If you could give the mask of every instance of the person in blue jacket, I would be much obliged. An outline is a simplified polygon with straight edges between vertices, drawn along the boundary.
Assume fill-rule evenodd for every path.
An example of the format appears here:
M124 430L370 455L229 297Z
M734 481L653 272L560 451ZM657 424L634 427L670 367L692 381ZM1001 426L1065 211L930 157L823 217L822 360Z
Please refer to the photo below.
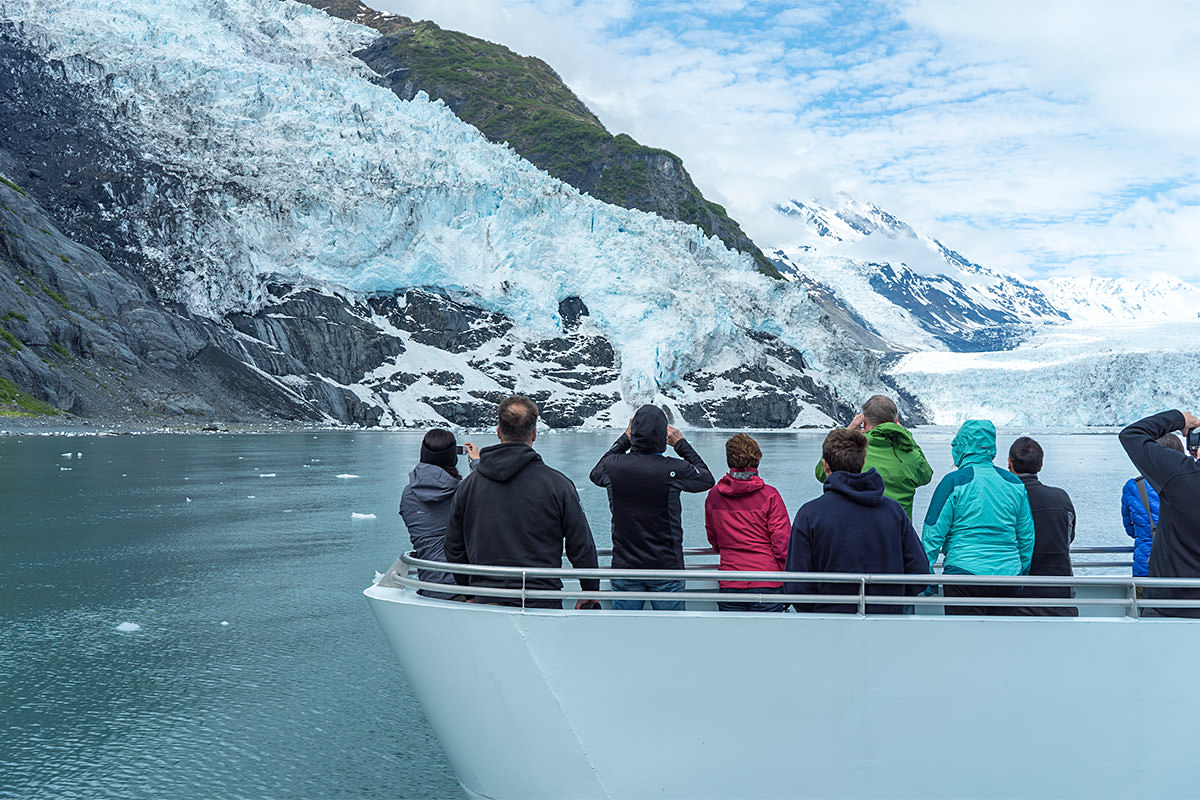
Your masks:
M1159 496L1151 485L1140 477L1128 479L1122 490L1121 507L1122 518L1126 533L1134 540L1133 566L1132 571L1133 576L1147 577L1153 534L1159 515ZM1185 452L1181 440L1174 434L1168 434L1157 439L1156 443L1181 453ZM1143 501L1138 485L1140 483L1144 486L1147 500Z

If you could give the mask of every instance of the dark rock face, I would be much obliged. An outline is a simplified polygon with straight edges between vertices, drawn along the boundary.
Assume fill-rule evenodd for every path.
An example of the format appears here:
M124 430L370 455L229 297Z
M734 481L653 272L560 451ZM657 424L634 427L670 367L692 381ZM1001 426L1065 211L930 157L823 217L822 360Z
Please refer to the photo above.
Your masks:
M502 316L456 302L444 296L421 290L409 290L390 298L377 298L372 301L372 307L396 327L413 334L412 340L454 353L461 353L478 348L483 343L502 337L512 329L512 323Z
M565 330L570 330L578 326L582 318L590 315L588 308L581 298L575 296L571 296L559 301L558 312Z

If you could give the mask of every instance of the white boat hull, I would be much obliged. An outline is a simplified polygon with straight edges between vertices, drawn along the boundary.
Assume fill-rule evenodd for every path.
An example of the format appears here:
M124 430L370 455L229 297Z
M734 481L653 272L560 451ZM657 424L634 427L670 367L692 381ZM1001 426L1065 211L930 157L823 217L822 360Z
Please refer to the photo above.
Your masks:
M373 586L365 594L464 787L475 798L953 798L1196 797L1200 776L1192 734L1200 709L1195 672L1200 659L1200 637L1194 623L1180 620L887 617L672 612L572 613L510 609L426 600L408 589Z

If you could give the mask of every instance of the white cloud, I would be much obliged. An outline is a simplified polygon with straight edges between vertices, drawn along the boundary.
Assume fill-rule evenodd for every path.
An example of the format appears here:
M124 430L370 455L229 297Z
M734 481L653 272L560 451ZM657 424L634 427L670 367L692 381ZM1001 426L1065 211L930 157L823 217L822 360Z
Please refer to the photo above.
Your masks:
M599 0L374 0L374 5L495 41L547 61L612 130L678 153L706 195L723 204L763 246L783 244L772 208L780 199L828 196L838 189L878 204L978 262L1029 274L1063 271L1129 275L1155 269L1199 277L1200 114L1194 113L1200 64L1200 18L1194 3L1133 4L1091 0L1020 1L990 4L943 0L903 0L837 8L825 3L603 2Z

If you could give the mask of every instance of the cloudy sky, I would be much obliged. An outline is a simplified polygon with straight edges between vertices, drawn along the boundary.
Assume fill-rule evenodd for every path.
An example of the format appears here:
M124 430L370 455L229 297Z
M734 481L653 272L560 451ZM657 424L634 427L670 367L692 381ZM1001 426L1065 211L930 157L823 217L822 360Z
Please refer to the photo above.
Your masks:
M725 205L762 247L789 245L772 206L787 198L830 200L840 191L877 204L978 262L1035 277L1070 273L1137 277L1160 271L1200 279L1200 1L1133 3L1102 0L971 2L936 0L782 2L577 0L368 0L370 5L485 38L546 60L611 130L678 153L705 194Z

